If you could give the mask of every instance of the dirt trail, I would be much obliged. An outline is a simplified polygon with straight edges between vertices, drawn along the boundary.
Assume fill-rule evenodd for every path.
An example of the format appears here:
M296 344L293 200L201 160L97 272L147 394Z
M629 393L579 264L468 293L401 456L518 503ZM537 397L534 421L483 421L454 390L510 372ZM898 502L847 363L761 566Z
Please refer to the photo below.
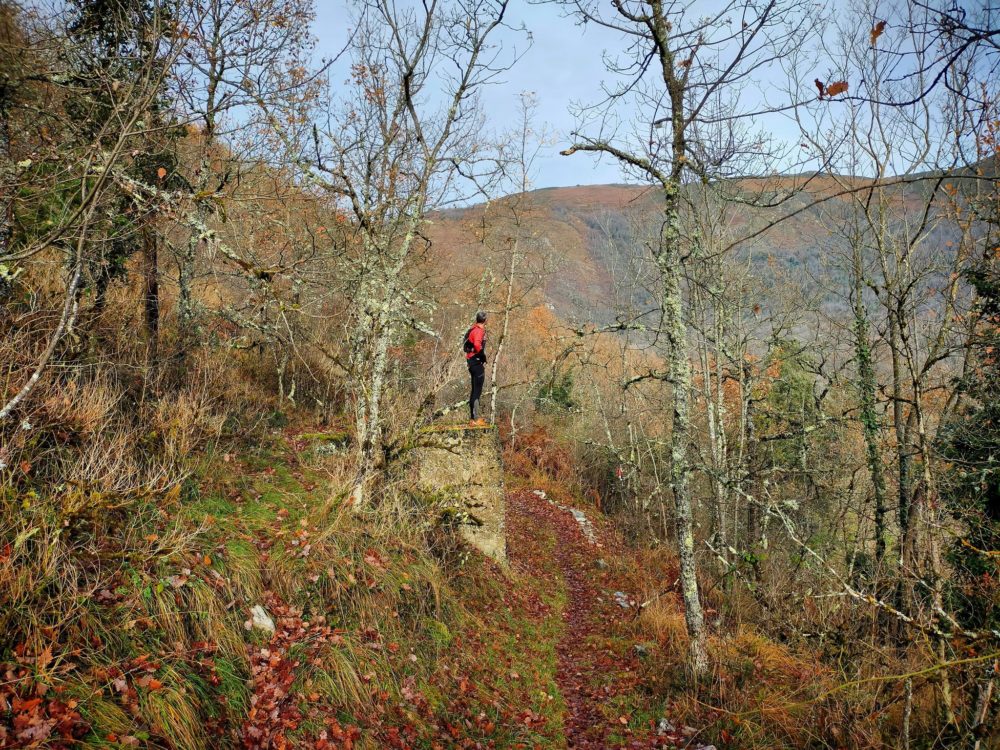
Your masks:
M613 554L616 542L596 528L596 544L587 541L579 524L569 512L530 491L516 491L508 496L507 522L511 562L519 569L531 575L561 579L568 597L562 615L565 625L563 637L557 646L558 662L557 680L566 706L564 729L568 748L575 750L604 750L608 748L673 747L676 739L658 735L653 727L629 727L629 717L615 715L615 698L639 689L638 658L632 650L613 639L613 633L633 614L614 600L615 583L613 573L598 567L598 560ZM531 542L539 527L547 529L555 539L550 549Z

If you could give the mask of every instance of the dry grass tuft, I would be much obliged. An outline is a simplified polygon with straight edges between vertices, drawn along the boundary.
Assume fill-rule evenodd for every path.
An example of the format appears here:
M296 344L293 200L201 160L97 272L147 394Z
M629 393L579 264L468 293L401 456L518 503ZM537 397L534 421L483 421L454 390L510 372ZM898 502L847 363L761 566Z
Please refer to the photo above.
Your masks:
M663 651L667 658L673 661L682 662L685 658L688 639L685 621L683 612L679 610L673 600L657 599L643 609L638 622L637 632L645 638L649 638L655 640Z
M325 650L320 666L311 677L312 685L335 706L352 711L371 704L371 694L366 690L358 670L362 661L355 649L346 644L342 647L336 647Z
M185 686L185 679L183 675L167 667L162 677L163 687L155 690L144 691L140 699L140 708L153 733L164 740L168 746L180 750L206 750L209 746L210 739L205 731L203 718L205 710L191 688Z
M164 457L172 466L179 466L190 456L220 433L225 417L213 411L208 395L203 391L190 389L159 400L150 416L150 425L158 435L161 443Z

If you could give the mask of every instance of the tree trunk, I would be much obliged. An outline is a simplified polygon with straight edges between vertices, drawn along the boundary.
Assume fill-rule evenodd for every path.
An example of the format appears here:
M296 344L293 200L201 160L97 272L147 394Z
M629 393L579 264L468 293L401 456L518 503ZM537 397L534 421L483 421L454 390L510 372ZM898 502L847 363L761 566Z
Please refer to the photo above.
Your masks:
M980 680L978 684L976 703L971 724L971 730L974 741L973 750L981 750L983 736L988 735L990 725L987 720L989 716L991 702L994 686L994 676L997 662L994 662L993 668L988 672L986 677Z
M144 262L144 281L143 296L144 318L147 338L148 356L150 362L155 362L157 358L159 341L159 288L158 265L158 240L154 232L146 231L143 238Z
M708 310L711 303L700 294L696 283L692 293L692 300L702 333L698 342L698 358L701 381L701 397L705 403L705 415L710 451L710 464L709 469L712 497L710 543L715 555L723 565L723 571L728 566L727 537L725 526L726 518L725 514L727 489L726 483L724 405L722 389L723 376L720 353L722 329L719 310L714 308L714 330L710 336L708 332L709 320ZM715 339L715 352L709 352L711 338ZM708 269L709 274L718 270Z
M715 389L715 407L712 414L715 424L715 432L713 441L714 461L716 468L716 510L717 514L716 541L722 554L728 559L727 549L729 542L729 537L726 526L726 514L730 504L729 491L731 475L730 470L726 429L726 412L723 364L723 346L724 324L722 320L722 310L716 309Z
M747 387L745 399L745 430L746 438L745 481L748 491L748 496L746 515L746 534L745 551L749 553L754 579L759 582L762 578L762 571L758 554L758 549L763 537L763 528L761 507L763 502L758 453L760 446L755 428L754 407L751 388Z
M898 518L900 533L900 566L906 565L906 546L909 540L911 491L910 470L911 459L907 424L903 402L902 369L900 347L900 320L895 311L890 311L889 325L892 372L893 422L896 439L896 445L898 473Z
M11 138L9 109L11 90L8 85L0 83L0 165L6 170L12 166L11 151ZM9 254L13 223L14 190L5 190L0 196L0 257ZM0 294L3 290L3 282L0 280Z
M351 506L359 510L371 503L367 491L377 468L376 453L382 442L383 427L380 407L387 367L387 355L390 332L379 314L368 318L373 324L368 330L381 332L371 350L372 358L362 386L362 393L358 395L355 405L357 444L357 466L350 496Z
M898 556L899 576L896 607L902 612L909 614L913 597L912 574L912 554L912 534L910 512L912 488L910 478L910 466L911 460L907 421L903 404L902 368L900 346L900 321L895 309L889 308L889 338L892 373L893 423L896 440L899 546ZM901 644L908 640L907 634L899 633Z
M920 451L923 489L922 516L922 527L926 529L929 552L931 596L934 613L933 617L939 620L938 629L943 632L950 629L950 624L940 614L944 612L945 600L945 587L944 568L938 535L940 524L937 510L938 502L932 466L932 457L928 443L922 407L922 396L918 382L913 382L914 398L913 412L916 416L917 442ZM943 666L948 660L948 642L939 634L936 638L936 651L941 667L939 678L941 716L946 726L953 731L957 731L957 721L954 709L954 701L948 668Z
M180 352L183 357L197 344L200 337L193 296L193 288L198 247L203 240L207 240L207 223L210 212L206 197L210 192L208 188L212 174L212 165L210 150L214 144L216 119L220 113L220 103L217 98L222 75L222 60L212 57L206 83L206 98L200 158L194 188L194 210L195 226L182 253L179 263L179 296L178 303Z
M502 326L497 345L492 357L492 363L490 379L490 419L495 423L497 419L496 407L498 391L497 376L499 362L501 358L505 341L507 336L513 296L514 276L516 268L519 244L519 237L515 237L511 250L510 263L508 270L506 297Z
M381 406L387 372L389 344L395 333L396 320L401 302L400 283L401 275L420 221L420 217L411 217L405 235L397 247L388 247L371 236L365 239L365 253L373 262L372 270L363 275L356 300L357 316L351 338L351 358L355 384L358 390L355 401L356 447L357 465L350 495L350 504L357 510L369 505L368 488L378 467L377 453L382 444L383 428Z
M687 629L690 640L690 660L695 675L702 675L708 667L703 614L699 598L695 549L688 452L690 425L690 402L691 374L683 307L681 277L679 201L680 175L672 184L665 186L664 220L656 261L661 276L665 332L669 347L668 353L673 413L670 444L671 456L671 485L674 499L676 530L682 592Z
M861 291L860 283L856 286L855 317L855 353L857 361L860 410L859 416L862 424L868 466L874 501L874 512L875 560L877 569L882 566L886 550L886 487L878 441L882 429L876 409L876 379L869 336L867 313L860 298ZM860 268L856 262L856 273L860 273Z
M178 302L178 309L181 349L181 354L186 355L197 343L199 337L197 329L197 319L193 294L193 289L197 251L202 239L201 233L198 229L189 238L180 259L178 278L179 293ZM195 210L198 227L204 227L208 217L208 211L203 202L199 202Z

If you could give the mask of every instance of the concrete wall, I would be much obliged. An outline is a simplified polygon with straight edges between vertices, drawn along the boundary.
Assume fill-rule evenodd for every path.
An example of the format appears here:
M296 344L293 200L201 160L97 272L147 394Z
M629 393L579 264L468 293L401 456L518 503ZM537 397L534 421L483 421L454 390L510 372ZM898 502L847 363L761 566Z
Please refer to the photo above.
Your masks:
M474 523L460 525L460 534L470 545L501 563L506 564L505 509L505 495L499 438L495 428L455 428L437 432L425 433L421 442L426 444L414 451L418 486L429 494L447 499L457 512L467 514Z

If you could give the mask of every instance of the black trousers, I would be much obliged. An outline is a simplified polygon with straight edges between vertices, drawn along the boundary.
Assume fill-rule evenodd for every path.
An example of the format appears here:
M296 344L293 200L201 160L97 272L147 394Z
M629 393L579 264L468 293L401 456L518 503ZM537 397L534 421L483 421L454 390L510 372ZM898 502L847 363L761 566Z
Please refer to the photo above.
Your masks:
M485 379L485 370L484 363L477 358L474 357L467 360L467 363L471 378L471 391L469 400L470 410L470 418L473 420L477 419L479 402L482 392Z

